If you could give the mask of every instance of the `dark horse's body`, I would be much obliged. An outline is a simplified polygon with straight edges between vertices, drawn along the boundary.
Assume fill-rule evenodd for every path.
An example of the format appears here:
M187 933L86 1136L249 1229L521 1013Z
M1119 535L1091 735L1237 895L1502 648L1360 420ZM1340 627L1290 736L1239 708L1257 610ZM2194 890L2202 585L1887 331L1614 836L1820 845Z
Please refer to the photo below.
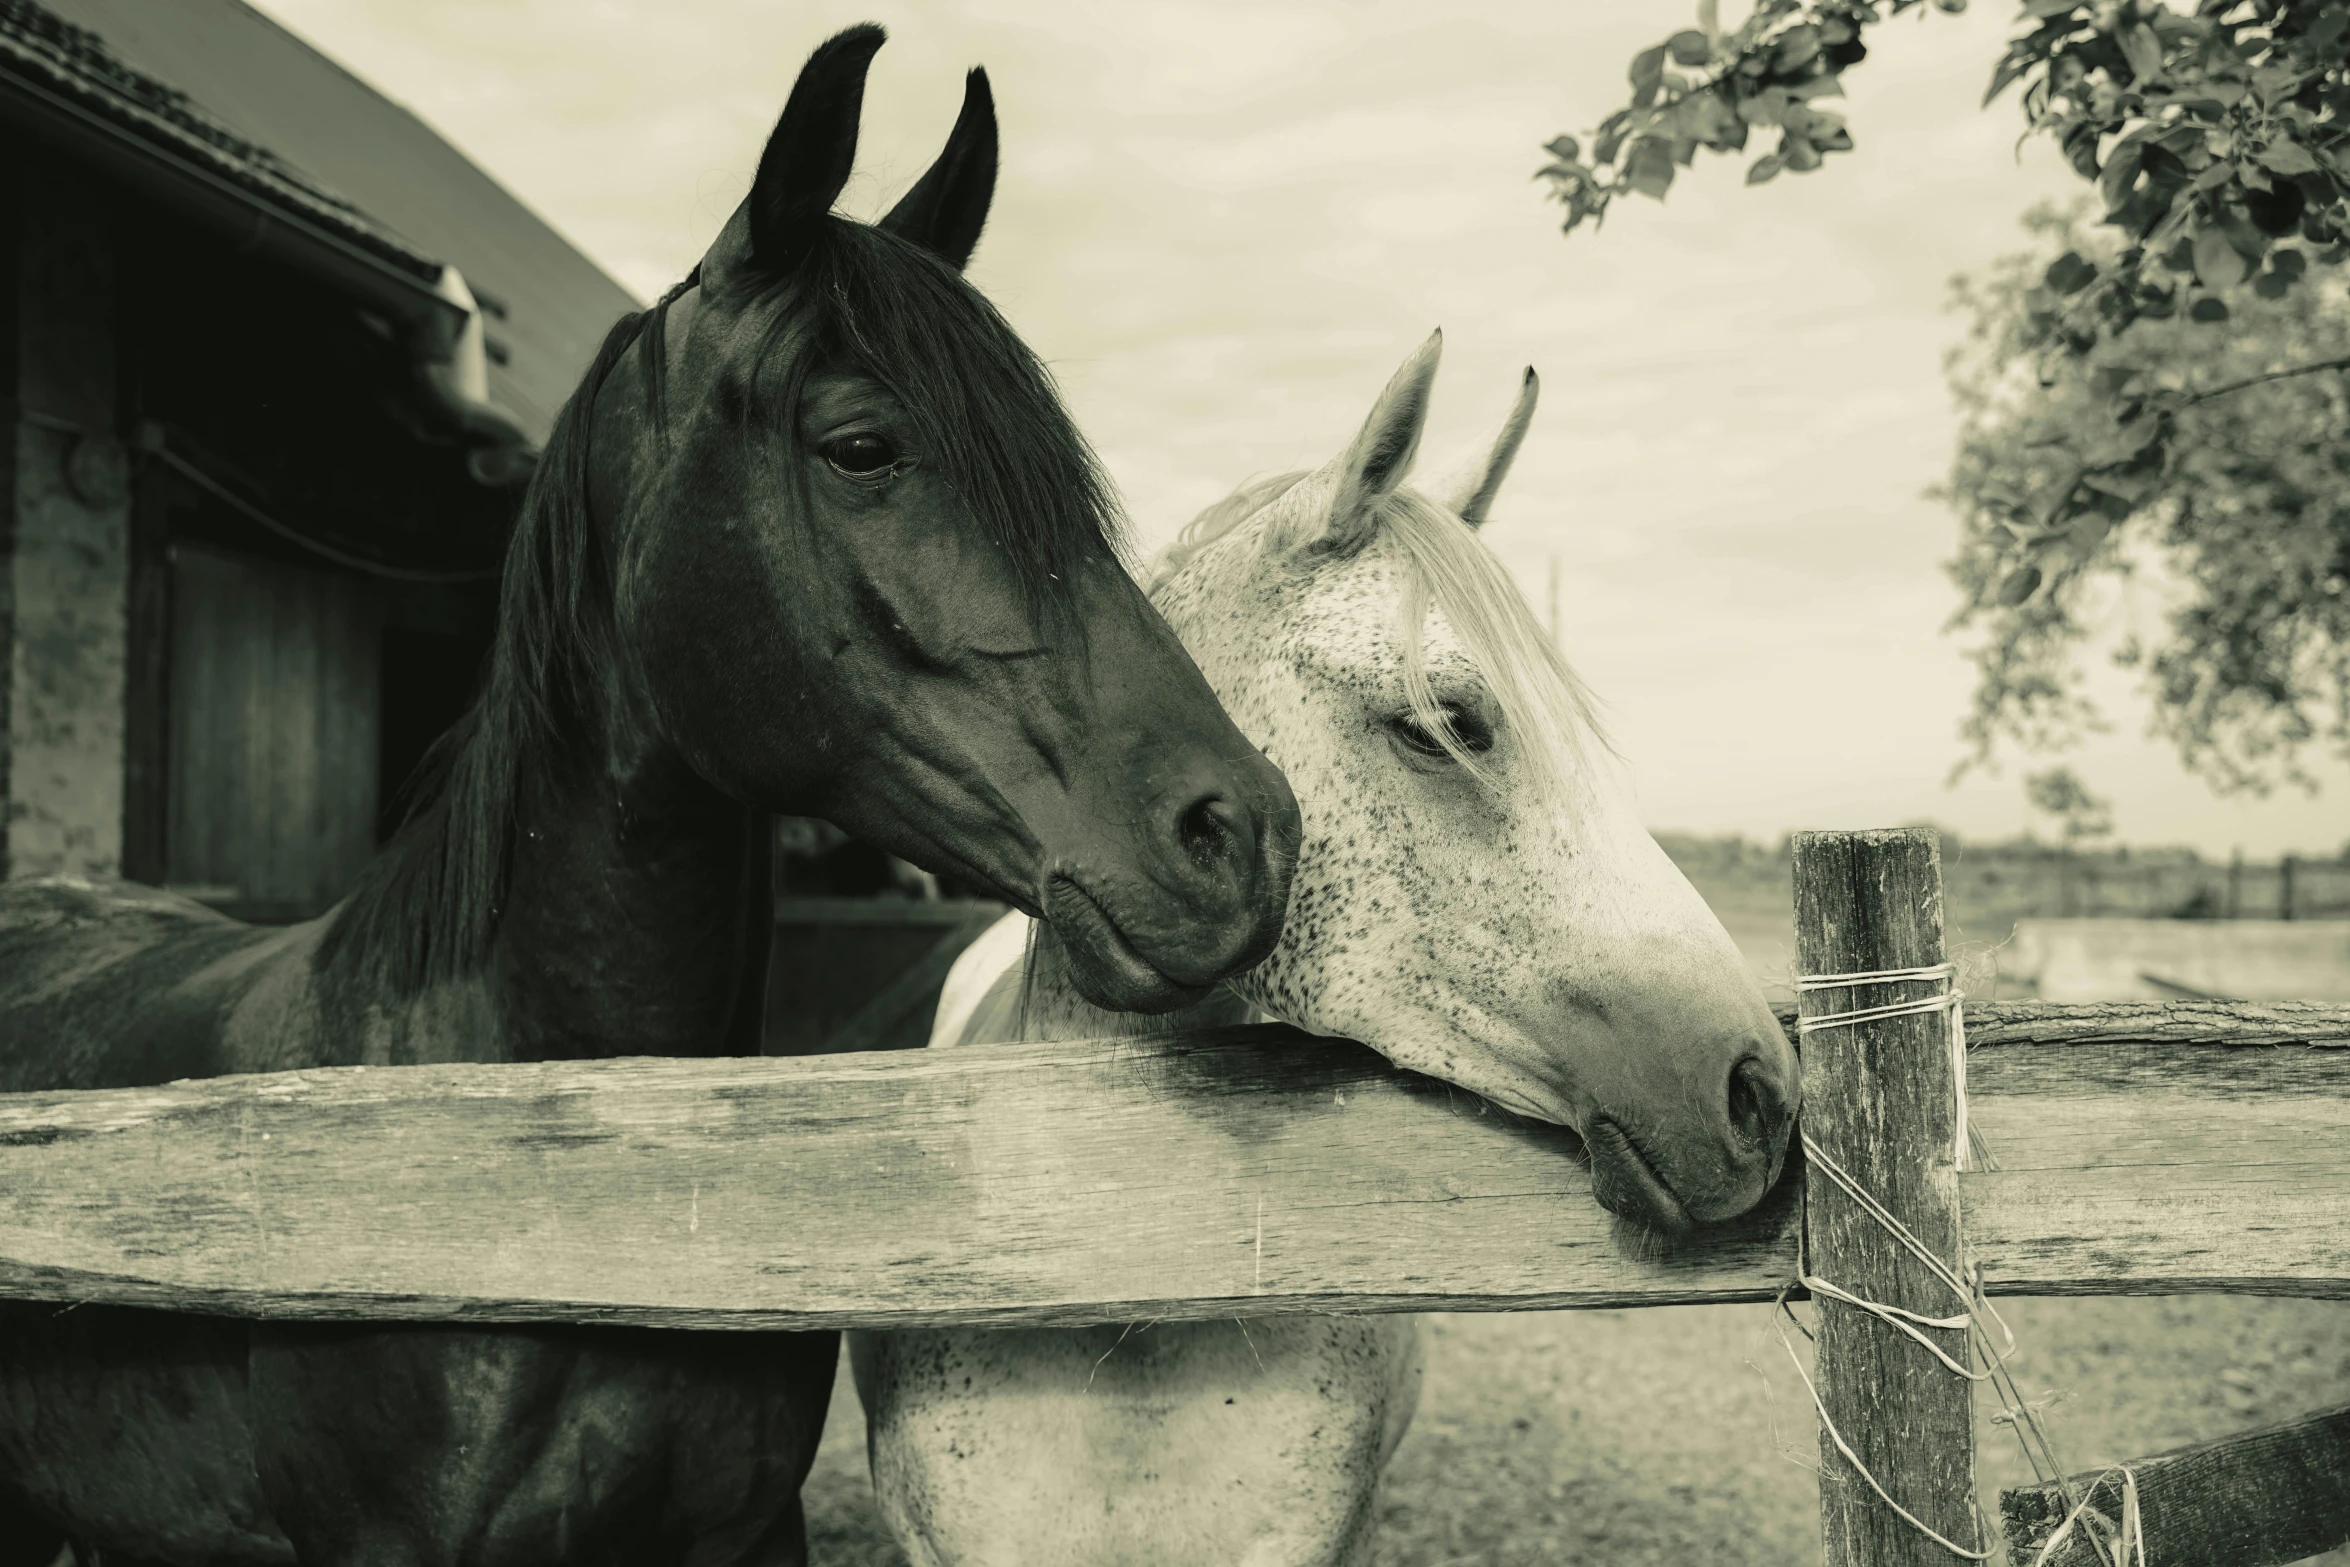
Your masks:
M1279 931L1297 822L1284 781L1240 735L1114 559L1104 490L1039 367L958 274L983 221L996 165L992 109L978 73L945 155L880 227L834 218L878 29L853 29L821 48L801 75L747 200L686 288L615 330L555 431L517 528L487 695L449 748L441 791L347 902L311 925L257 930L151 889L50 880L0 890L0 1089L91 1088L324 1064L755 1052L769 927L766 813L823 814L928 867L981 883L1053 922L1106 1005L1163 1010L1259 960ZM0 1567L39 1567L70 1536L109 1562L326 1567L767 1567L805 1555L797 1496L834 1380L835 1336L250 1324L125 1310L8 1306L0 1317Z

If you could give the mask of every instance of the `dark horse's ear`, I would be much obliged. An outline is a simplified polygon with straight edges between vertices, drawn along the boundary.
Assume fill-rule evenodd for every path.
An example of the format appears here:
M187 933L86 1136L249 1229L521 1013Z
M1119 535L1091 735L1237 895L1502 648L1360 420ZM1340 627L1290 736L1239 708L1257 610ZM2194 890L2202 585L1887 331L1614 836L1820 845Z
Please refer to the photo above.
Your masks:
M761 158L747 206L751 262L760 271L778 275L794 270L810 252L852 170L869 62L887 37L880 26L868 23L848 28L820 45L805 64Z
M966 265L981 234L991 201L998 169L998 133L990 85L983 68L969 71L962 108L939 158L878 225L930 251L960 270Z

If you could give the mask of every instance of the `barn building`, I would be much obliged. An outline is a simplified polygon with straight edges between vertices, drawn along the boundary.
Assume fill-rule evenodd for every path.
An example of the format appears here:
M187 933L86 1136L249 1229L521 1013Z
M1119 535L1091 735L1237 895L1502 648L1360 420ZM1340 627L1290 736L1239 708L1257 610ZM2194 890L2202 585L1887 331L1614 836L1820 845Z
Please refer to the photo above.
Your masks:
M238 0L0 0L0 349L9 429L0 457L0 856L8 875L72 872L171 884L246 918L305 918L335 901L397 818L402 788L427 745L469 702L489 633L501 550L536 448L611 322L635 303L620 286L424 124Z
M247 920L294 921L328 909L399 822L417 763L474 696L494 619L497 569L534 453L611 323L636 301L425 124L238 0L0 0L0 468L0 877L68 873L162 883ZM782 822L768 1048L783 1053L921 1044L947 964L1002 908L958 897L819 822Z

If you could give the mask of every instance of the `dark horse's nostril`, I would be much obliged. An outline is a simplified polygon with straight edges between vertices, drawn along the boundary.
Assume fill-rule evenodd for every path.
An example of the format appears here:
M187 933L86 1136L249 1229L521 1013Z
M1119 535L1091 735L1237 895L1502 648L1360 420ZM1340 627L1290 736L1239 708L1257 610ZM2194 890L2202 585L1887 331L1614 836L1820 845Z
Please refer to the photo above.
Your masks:
M1175 825L1176 841L1185 854L1204 869L1243 858L1249 836L1245 811L1236 803L1221 795L1211 794L1196 800L1181 813Z
M1758 1057L1749 1056L1741 1059L1731 1071L1728 1096L1729 1120L1737 1136L1750 1147L1765 1148L1776 1144L1789 1118L1785 1099Z

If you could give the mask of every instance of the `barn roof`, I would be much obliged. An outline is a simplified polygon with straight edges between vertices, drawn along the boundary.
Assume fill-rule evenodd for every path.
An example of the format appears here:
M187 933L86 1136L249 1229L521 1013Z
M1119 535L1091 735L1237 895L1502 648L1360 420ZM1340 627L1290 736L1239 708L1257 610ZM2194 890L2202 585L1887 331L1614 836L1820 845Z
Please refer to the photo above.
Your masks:
M419 119L239 0L0 0L0 78L47 95L340 241L381 265L429 286L445 263L456 266L482 305L491 339L490 396L540 442L613 320L637 301L547 224Z

